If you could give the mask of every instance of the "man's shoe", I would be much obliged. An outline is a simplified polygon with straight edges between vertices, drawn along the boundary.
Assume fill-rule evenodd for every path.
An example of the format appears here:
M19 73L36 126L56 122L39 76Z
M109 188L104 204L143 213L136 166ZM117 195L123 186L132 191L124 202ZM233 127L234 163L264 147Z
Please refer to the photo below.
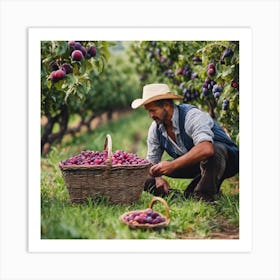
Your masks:
M186 198L190 198L192 195L194 191L194 190L201 178L201 175L200 174L196 176L190 183L187 187L184 192L184 197Z
M197 200L201 200L205 202L212 203L215 201L214 197L215 196L211 195L197 191L193 193L192 197Z

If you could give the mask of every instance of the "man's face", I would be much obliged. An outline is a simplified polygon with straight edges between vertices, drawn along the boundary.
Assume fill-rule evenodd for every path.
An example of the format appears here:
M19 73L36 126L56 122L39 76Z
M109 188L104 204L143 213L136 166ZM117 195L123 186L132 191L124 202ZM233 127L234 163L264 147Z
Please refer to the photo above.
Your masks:
M158 106L155 102L151 102L151 103L145 105L145 109L148 111L149 115L149 117L153 119L158 124L160 124L166 122L168 118L168 113L164 107L162 107Z

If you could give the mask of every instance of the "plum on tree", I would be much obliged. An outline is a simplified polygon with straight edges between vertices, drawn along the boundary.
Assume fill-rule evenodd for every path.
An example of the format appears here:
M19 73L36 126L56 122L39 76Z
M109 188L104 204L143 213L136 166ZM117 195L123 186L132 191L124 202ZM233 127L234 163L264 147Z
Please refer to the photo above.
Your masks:
M74 72L73 71L72 67L69 65L71 64L65 63L63 64L62 65L61 69L67 74Z
M52 82L56 82L63 79L65 77L66 73L61 69L54 71L52 71L49 77Z
M87 55L88 53L89 57L95 57L97 52L95 47L93 46L89 46L88 50L87 51Z
M71 55L72 59L72 60L77 61L81 61L84 57L84 56L81 50L74 50Z

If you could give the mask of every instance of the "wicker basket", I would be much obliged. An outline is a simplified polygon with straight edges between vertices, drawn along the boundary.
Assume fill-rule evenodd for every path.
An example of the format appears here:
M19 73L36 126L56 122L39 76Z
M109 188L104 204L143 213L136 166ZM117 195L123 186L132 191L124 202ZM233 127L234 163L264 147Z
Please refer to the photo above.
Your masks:
M139 228L140 229L149 229L162 228L167 226L170 222L170 215L169 208L166 201L160 197L153 197L153 198L150 203L149 208L150 209L152 209L153 205L158 201L162 203L164 205L166 213L166 216L165 216L160 213L156 212L160 217L164 218L164 221L156 224L144 223L131 223L125 219L125 218L131 214L136 213L147 211L147 209L143 210L137 210L126 212L120 216L120 220L131 228L135 229Z
M59 166L68 190L71 202L76 203L81 203L88 199L88 198L103 197L107 198L111 203L118 204L128 204L138 200L140 197L144 188L144 183L151 165L150 163L138 165L112 165L111 161L112 159L112 140L110 135L107 135L105 141L104 148L108 153L107 165L64 165L60 161Z

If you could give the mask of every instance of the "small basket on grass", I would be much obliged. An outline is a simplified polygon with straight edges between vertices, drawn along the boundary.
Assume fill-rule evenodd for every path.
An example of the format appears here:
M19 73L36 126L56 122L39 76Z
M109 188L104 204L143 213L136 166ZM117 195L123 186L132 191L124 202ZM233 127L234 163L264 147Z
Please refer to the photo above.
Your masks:
M120 220L131 228L134 229L149 229L162 228L167 226L170 222L170 214L168 205L166 201L160 197L153 197L153 198L150 203L149 208L142 210L137 210L126 212L120 216ZM153 210L153 206L156 202L160 202L164 205L166 214L166 216L160 213Z
M71 202L76 203L81 203L85 201L89 198L103 197L109 200L109 202L116 204L126 204L131 203L139 199L144 189L144 183L148 174L148 171L152 164L147 161L143 160L137 163L124 165L120 163L116 165L112 160L113 155L112 148L112 140L110 135L108 134L105 139L104 150L106 156L106 160L104 164L97 162L90 162L85 164L80 162L75 162L73 163L66 160L59 163L59 167L61 171L68 190Z

